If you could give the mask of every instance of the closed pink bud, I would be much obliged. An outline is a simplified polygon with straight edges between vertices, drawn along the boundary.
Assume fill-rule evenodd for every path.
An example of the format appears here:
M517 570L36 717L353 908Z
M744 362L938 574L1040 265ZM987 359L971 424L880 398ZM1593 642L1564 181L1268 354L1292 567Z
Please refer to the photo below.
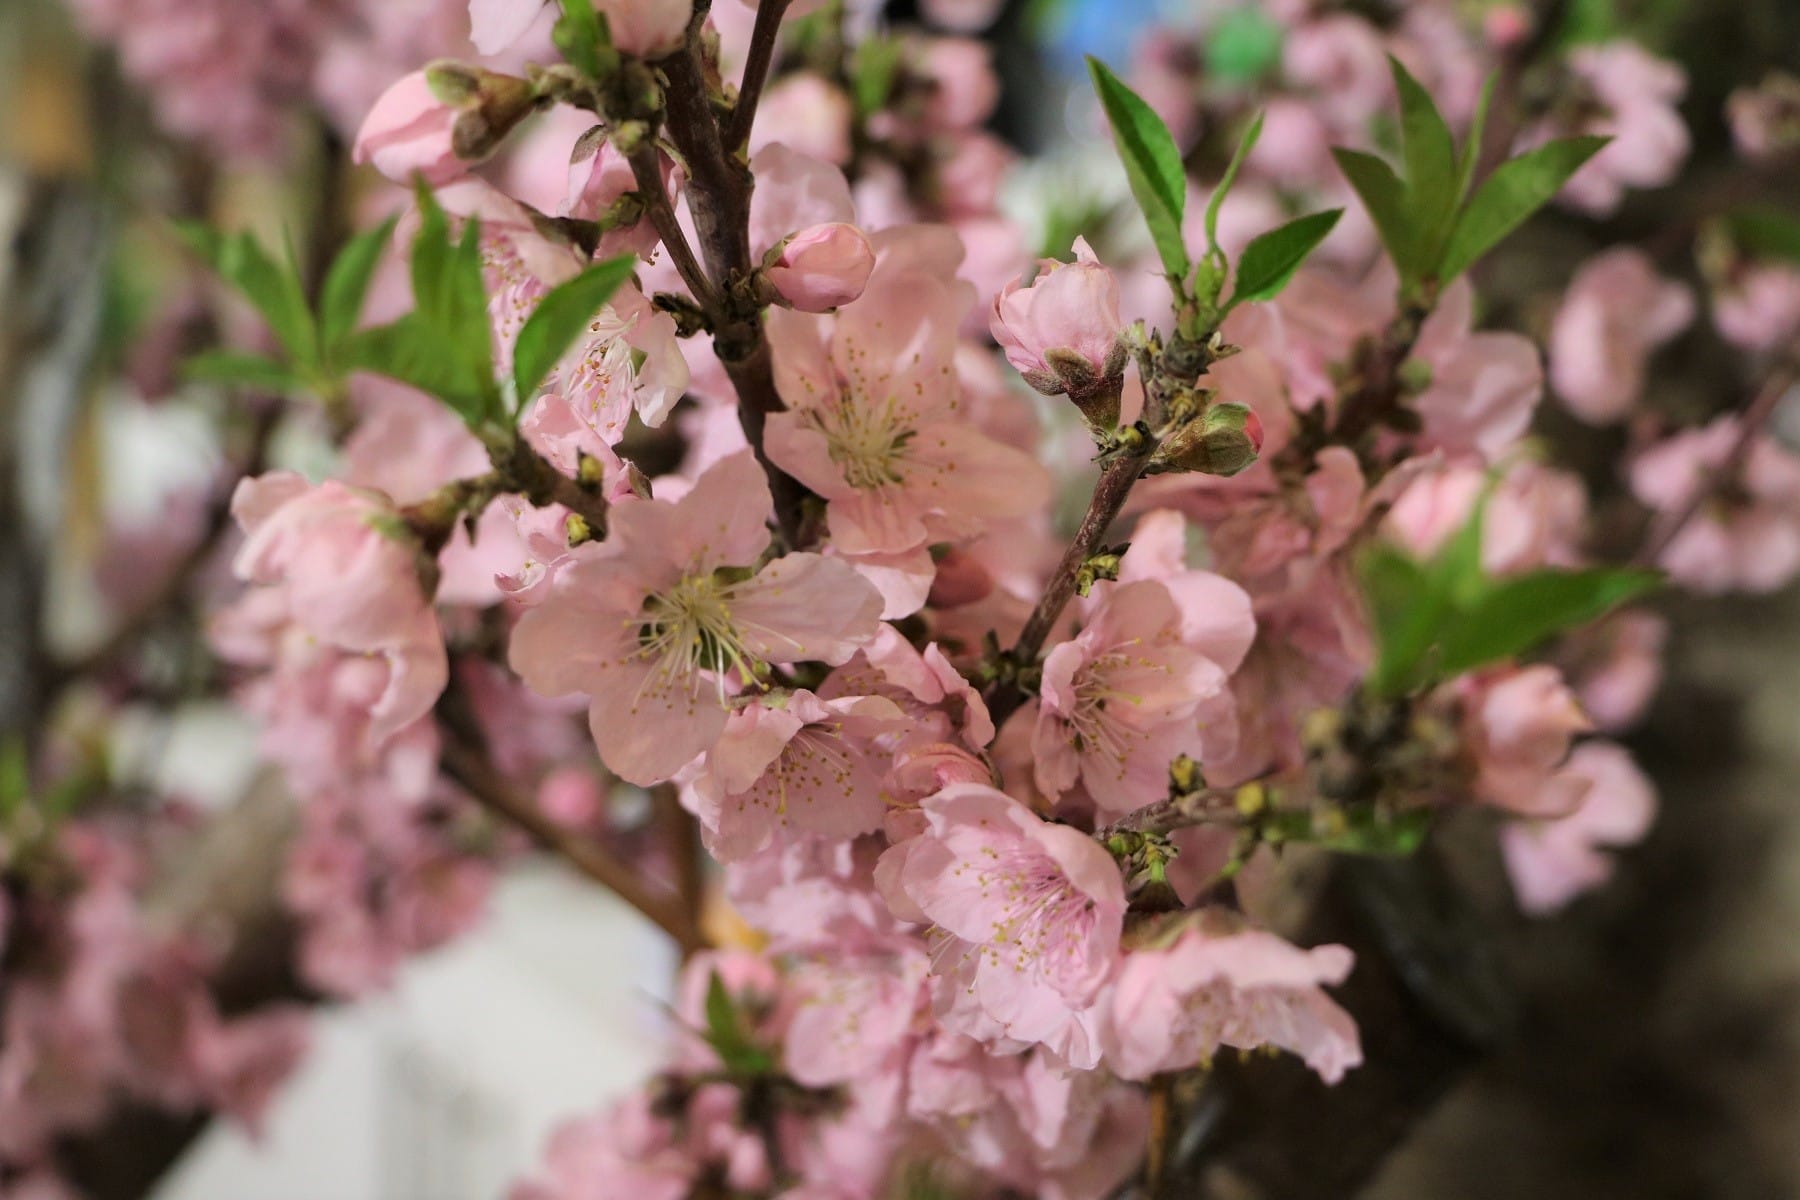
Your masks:
M606 17L614 46L624 53L650 59L662 57L681 47L686 41L688 26L693 14L693 0L602 0L596 6Z
M995 299L989 328L1008 359L1043 394L1077 394L1091 391L1100 381L1122 375L1125 355L1119 337L1124 324L1120 312L1120 287L1112 272L1100 264L1085 241L1077 241L1075 263L1045 260L1035 281L1027 287L1014 280Z
M778 256L765 270L765 276L787 306L805 312L824 312L856 300L863 292L876 261L868 237L854 225L836 222L812 226L793 235L779 250Z
M453 138L459 111L437 99L422 70L402 77L382 94L365 119L355 141L353 156L356 163L370 163L385 177L399 183L410 183L415 175L422 175L429 184L440 185L463 175L467 165L454 153Z

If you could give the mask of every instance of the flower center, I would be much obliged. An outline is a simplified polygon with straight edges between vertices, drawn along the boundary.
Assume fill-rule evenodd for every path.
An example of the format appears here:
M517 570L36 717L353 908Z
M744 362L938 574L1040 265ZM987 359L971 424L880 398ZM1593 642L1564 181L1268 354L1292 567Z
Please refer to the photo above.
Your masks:
M1074 682L1076 704L1065 717L1077 749L1083 752L1107 756L1120 763L1122 775L1125 762L1142 735L1129 718L1132 709L1142 703L1142 696L1123 690L1116 685L1113 678L1115 672L1152 665L1140 656L1114 652L1098 656L1079 671Z
M814 418L817 426L826 439L830 458L842 467L846 481L854 488L869 490L904 481L898 467L906 456L907 446L915 435L908 414L902 411L892 397L879 404L869 403L859 396L846 396L846 402L829 411L817 411Z
M654 661L653 681L660 686L683 684L692 692L700 671L714 671L723 702L726 675L735 672L748 682L766 672L766 666L747 649L744 636L731 617L731 602L735 584L713 575L685 576L670 589L647 596L638 630L639 657Z

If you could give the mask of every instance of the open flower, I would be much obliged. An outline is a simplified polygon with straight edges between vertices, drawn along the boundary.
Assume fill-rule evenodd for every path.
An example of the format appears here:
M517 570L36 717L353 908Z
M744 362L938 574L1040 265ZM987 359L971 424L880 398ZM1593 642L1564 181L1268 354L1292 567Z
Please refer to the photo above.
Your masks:
M879 829L885 812L878 768L870 759L868 737L905 723L900 708L890 700L869 696L824 701L809 691L799 690L758 700L734 712L706 760L704 769L682 796L701 821L709 850L722 861L736 861L765 847L777 832L847 839Z
M1042 693L1034 738L1037 784L1047 795L1059 795L1081 782L1101 812L1124 813L1160 798L1168 787L1168 763L1179 754L1204 755L1200 713L1204 704L1226 692L1227 668L1182 639L1183 613L1168 588L1158 581L1144 580L1112 589L1080 636L1056 646L1045 660ZM1225 586L1223 599L1233 602L1246 629L1253 628L1249 600L1239 589Z
M955 784L921 803L928 828L918 837L889 850L876 877L896 915L935 924L934 974L940 975L939 1014L945 1025L981 1038L1045 1043L1075 1066L1092 1066L1095 1055L1083 1016L1117 962L1126 903L1120 872L1108 851L1075 828L1047 823L1006 794L981 784Z
M1556 317L1549 347L1550 377L1560 397L1579 418L1593 424L1611 423L1627 416L1643 391L1647 359L1657 346L1670 340L1691 322L1696 309L1692 293L1685 285L1658 277L1649 258L1635 247L1622 246L1593 257L1579 269Z
M315 487L293 472L273 472L238 484L231 511L248 535L233 564L240 579L280 586L287 618L319 642L354 655L380 656L388 666L385 681L370 705L369 743L376 745L429 711L447 682L448 664L441 633L421 574L426 565L421 548L385 495L330 481Z
M833 546L844 554L897 553L971 536L990 522L1032 513L1048 498L1048 478L1037 461L976 431L961 412L953 357L956 345L957 289L932 275L898 262L891 250L878 267L862 297L829 319L776 310L768 317L777 386L789 409L768 418L766 448L771 460L825 498Z
M524 615L512 637L511 664L533 689L550 696L583 691L591 697L590 724L602 758L622 778L644 785L665 780L715 743L726 726L735 693L766 678L770 665L812 660L841 664L877 633L880 596L846 564L812 554L789 554L756 571L755 565L769 544L770 495L763 472L747 452L716 463L678 503L649 501L618 506L606 541L581 547L556 577L544 602Z
M1103 1034L1106 1066L1125 1078L1146 1079L1161 1072L1187 1069L1207 1060L1223 1046L1247 1050L1270 1045L1296 1053L1323 1079L1333 1084L1363 1059L1354 1020L1321 990L1321 985L1342 983L1353 966L1353 953L1338 944L1303 950L1270 933L1253 929L1214 934L1196 921L1165 947L1137 949L1127 954L1111 992Z
M1500 832L1505 865L1522 910L1542 916L1560 909L1582 893L1602 884L1612 875L1613 863L1605 848L1632 845L1646 834L1656 814L1654 787L1622 746L1606 741L1588 741L1575 748L1563 772L1583 778L1590 786L1574 811L1556 820L1512 822Z

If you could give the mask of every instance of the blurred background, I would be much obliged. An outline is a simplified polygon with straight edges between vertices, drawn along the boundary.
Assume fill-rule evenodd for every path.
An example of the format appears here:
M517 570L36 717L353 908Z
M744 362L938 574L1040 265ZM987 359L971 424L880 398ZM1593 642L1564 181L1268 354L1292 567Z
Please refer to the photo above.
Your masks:
M329 428L276 418L265 402L181 383L175 364L240 323L173 243L171 217L290 232L309 263L359 211L363 184L343 178L345 144L376 94L427 58L465 53L466 11L449 0L79 0L0 0L0 726L10 739L41 725L51 707L92 707L115 794L180 798L181 852L152 886L153 907L173 923L205 923L222 912L238 930L220 987L222 1009L285 989L268 881L295 816L260 768L254 728L225 695L190 600L192 558L216 550L223 520L208 486L268 463L309 464L329 453ZM1449 1086L1365 1193L1382 1199L1800 1197L1800 598L1673 601L1666 684L1649 717L1627 740L1662 792L1661 819L1608 886L1550 921L1516 914L1494 863L1474 842L1458 868L1473 890L1517 1010L1502 1036L1456 1063ZM509 870L475 931L408 962L376 999L321 1010L310 1057L270 1108L258 1140L226 1124L130 1113L74 1153L97 1195L189 1200L475 1200L497 1195L531 1158L556 1120L625 1087L651 1069L672 952L630 911L546 863ZM1800 215L1794 171L1739 179L1722 115L1729 91L1774 69L1800 74L1800 4L1792 0L1585 0L1555 7L1559 18L1622 22L1688 71L1683 111L1695 148L1679 184L1636 196L1603 223L1543 222L1482 287L1495 317L1541 328L1540 297L1597 241L1651 239L1689 223L1727 187ZM1214 0L1033 0L1007 7L988 32L1006 86L991 128L1050 164L1010 184L1005 202L1040 232L1073 209L1105 209L1119 194L1110 168L1094 170L1096 137L1079 56L1129 63L1151 23L1205 31L1244 6ZM1737 405L1742 388L1701 338L1680 341L1657 360L1659 403L1693 418ZM1548 432L1602 484L1615 472L1619 441L1552 416ZM130 671L83 672L119 653L129 639ZM1380 15L1382 0L1344 5Z

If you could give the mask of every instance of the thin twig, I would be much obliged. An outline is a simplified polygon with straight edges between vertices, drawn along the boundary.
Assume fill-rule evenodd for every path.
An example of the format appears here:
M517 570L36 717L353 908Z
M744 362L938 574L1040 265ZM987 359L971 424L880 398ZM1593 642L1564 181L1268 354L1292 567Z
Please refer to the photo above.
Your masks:
M628 159L638 186L638 193L665 248L693 298L709 316L717 316L719 309L719 295L686 239L663 184L657 150L647 143L631 154Z
M747 145L760 97L770 72L781 23L791 0L762 0L758 8L738 99L725 132L723 144L727 152L735 154Z
M609 889L667 933L686 954L705 948L706 942L692 916L675 898L652 889L627 866L617 860L593 841L561 827L538 810L530 800L518 793L485 755L453 737L447 738L441 757L443 770L485 809L525 832L543 848L553 853L583 875Z
M1142 449L1117 457L1104 468L1082 521L1010 653L1015 666L1033 663L1076 589L1078 573L1083 565L1098 552L1107 531L1119 515L1132 488L1146 467L1154 444L1148 444ZM995 725L1001 725L1022 704L1026 694L1015 678L1000 680L987 700Z
M1671 544L1703 509L1708 501L1739 477L1759 436L1782 399L1800 380L1795 367L1789 366L1777 371L1768 379L1741 415L1738 434L1727 456L1709 479L1700 482L1687 502L1658 523L1634 558L1636 565L1655 564Z

